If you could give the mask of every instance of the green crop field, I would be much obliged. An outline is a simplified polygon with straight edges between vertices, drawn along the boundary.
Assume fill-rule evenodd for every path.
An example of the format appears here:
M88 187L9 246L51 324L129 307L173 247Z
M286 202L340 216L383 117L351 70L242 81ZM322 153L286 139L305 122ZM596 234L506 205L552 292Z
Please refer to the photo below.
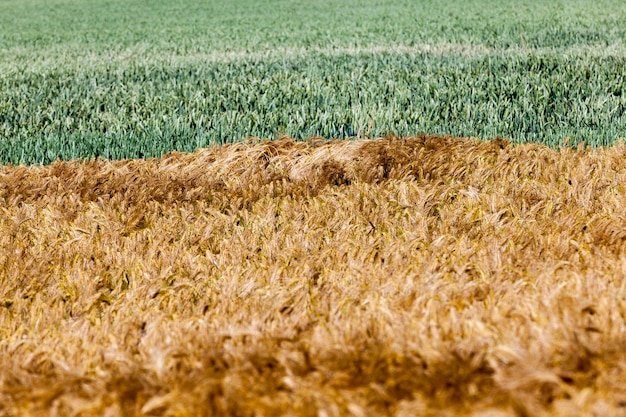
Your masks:
M192 151L198 147L244 140L250 137L274 138L284 134L300 139L312 136L345 138L426 133L488 138L503 136L518 142L530 141L558 146L569 136L571 144L610 145L626 134L626 3L617 0L591 1L439 1L322 0L313 2L255 0L213 1L67 0L0 0L0 164L49 163L57 159L155 157L171 150Z

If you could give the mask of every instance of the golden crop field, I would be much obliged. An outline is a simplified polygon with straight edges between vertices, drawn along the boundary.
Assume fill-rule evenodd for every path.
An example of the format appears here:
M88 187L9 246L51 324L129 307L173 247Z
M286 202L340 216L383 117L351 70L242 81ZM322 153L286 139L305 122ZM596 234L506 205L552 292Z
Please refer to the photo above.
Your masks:
M144 160L58 162L44 167L7 166L0 168L0 416L205 416L220 415L243 416L529 416L626 415L626 150L622 144L602 149L510 145L507 141L424 136L363 141L279 141L228 145Z

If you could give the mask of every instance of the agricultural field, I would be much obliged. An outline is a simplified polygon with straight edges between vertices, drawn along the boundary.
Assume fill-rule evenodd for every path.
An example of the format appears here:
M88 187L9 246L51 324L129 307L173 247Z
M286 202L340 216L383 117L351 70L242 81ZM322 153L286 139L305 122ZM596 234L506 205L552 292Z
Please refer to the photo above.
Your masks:
M615 416L626 415L626 217L626 150L623 145L604 149L553 149L533 144L512 146L504 140L488 141L423 136L404 139L389 138L369 141L297 142L287 139L255 144L236 144L144 160L61 162L45 167L6 167L0 170L0 271L0 416L48 415L259 416L293 415L312 416Z
M417 416L626 416L626 147L626 3L615 1L414 1L358 0L280 1L0 0L0 416Z
M252 137L275 138L285 134L298 139L319 136L328 138L404 136L422 133L489 138L500 136L519 142L534 142L557 146L568 136L573 144L610 145L626 132L626 73L626 4L621 1L489 1L485 0L401 1L348 0L284 1L116 0L0 0L0 163L41 163L99 156L114 159L159 156L171 150L190 151L213 144L236 142Z

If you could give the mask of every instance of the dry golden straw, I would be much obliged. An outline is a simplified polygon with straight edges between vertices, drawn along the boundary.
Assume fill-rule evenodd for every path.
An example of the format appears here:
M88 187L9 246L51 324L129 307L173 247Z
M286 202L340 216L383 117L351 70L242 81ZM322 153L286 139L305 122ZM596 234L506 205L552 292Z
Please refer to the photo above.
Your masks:
M47 167L4 167L0 169L0 416L213 416L379 416L529 416L626 415L626 151L621 144L607 149L552 149L535 145L513 146L501 139L491 141L424 136L414 138L300 143L287 139L199 150L195 154L171 153L158 160L59 162Z

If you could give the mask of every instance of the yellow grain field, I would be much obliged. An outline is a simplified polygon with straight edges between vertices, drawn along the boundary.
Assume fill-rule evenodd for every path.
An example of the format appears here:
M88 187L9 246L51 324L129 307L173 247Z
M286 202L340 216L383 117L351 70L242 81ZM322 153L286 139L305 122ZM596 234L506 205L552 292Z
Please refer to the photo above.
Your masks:
M203 149L193 154L171 153L158 160L59 162L47 167L4 167L0 169L0 415L5 416L348 416L613 416L626 414L626 149L621 145L604 149L551 149L536 145L511 146L508 142L424 136L414 138L300 143L287 139Z

